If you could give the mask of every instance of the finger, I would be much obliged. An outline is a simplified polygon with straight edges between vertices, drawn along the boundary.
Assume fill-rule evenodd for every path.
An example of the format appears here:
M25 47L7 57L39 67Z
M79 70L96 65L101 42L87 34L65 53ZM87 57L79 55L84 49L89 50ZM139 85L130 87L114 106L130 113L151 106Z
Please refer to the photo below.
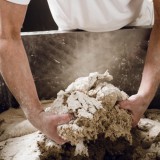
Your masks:
M70 114L62 114L64 115L59 115L57 118L57 125L60 125L65 124L72 120L73 116Z
M127 100L123 100L125 101L119 101L119 103L117 103L121 106L123 106L127 105Z
M132 125L133 129L134 128L136 127L138 123L133 120Z
M58 135L57 133L56 135L52 136L47 136L48 138L52 140L57 144L62 145L66 143L67 141L63 139L59 136Z
M56 142L61 145L62 145L68 142L68 140L64 139L60 136L59 136L57 132L56 137Z
M58 136L55 141L57 144L62 145L66 143L67 141Z
M132 119L132 126L134 129L137 125L139 121L139 119L133 114L131 115Z
M63 139L63 138L58 135L57 130L55 130L54 133L53 133L50 135L48 135L46 134L47 137L52 140L57 144L61 145L69 141Z
M127 100L119 102L120 107L121 109L125 109L131 111L131 109L130 105L129 105Z

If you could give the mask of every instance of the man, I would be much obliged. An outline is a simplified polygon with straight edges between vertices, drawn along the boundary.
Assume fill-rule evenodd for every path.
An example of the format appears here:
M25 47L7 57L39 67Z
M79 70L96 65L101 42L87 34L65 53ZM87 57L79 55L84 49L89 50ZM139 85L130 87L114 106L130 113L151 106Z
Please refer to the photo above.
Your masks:
M29 0L0 0L0 71L6 83L22 108L26 116L35 127L40 130L50 138L60 144L65 142L57 134L57 125L66 123L71 119L70 115L66 114L59 116L44 112L38 98L35 86L26 55L20 35L21 26L22 26ZM142 17L141 13L144 7L145 0L123 0L125 1L117 0L108 1L102 0L72 0L68 1L64 0L48 0L52 13L60 29L66 30L79 28L80 29L96 31L106 31L115 30L130 24L137 24L139 15ZM154 0L155 20L151 36L142 78L140 86L137 94L130 97L127 100L120 103L121 107L131 111L133 119L133 125L135 126L147 108L154 96L159 84L160 72L160 68L159 64L160 60L160 0Z

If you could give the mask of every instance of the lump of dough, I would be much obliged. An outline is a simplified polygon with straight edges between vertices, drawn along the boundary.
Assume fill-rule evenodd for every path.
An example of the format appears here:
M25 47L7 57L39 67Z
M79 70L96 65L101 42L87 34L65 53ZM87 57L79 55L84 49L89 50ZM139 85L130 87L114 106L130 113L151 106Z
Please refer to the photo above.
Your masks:
M67 124L61 125L57 127L58 133L62 138L69 141L71 145L75 146L75 155L82 155L89 156L88 151L88 145L89 141L97 140L99 135L103 135L104 139L110 138L109 139L114 142L119 138L123 139L129 143L127 144L132 144L132 137L130 132L131 128L131 121L132 123L131 116L124 110L119 108L117 102L125 99L129 96L121 91L116 87L108 82L112 80L112 76L106 71L103 75L96 72L94 73L90 73L88 77L79 78L74 82L70 85L68 87L65 91L60 91L57 95L56 99L51 107L46 109L46 111L58 114L68 113L72 113L74 115L74 119Z

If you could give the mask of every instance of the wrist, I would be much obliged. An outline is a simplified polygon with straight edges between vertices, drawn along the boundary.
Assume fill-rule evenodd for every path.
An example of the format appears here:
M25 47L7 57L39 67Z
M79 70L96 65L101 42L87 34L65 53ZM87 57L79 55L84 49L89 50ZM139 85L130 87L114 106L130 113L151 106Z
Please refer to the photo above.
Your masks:
M31 106L22 106L22 108L27 119L31 121L32 121L37 118L38 118L41 112L44 112L44 110L42 106L40 105L42 104L35 105L35 104Z
M140 98L143 105L141 106L146 106L146 109L148 107L151 102L153 98L153 96L148 93L147 95L147 93L139 92L137 94L139 98L139 100Z
M37 109L39 110L32 111L27 113L26 117L30 122L33 126L39 130L42 130L40 129L44 127L42 127L43 125L43 117L40 115L43 115L44 110L42 109Z
M145 103L147 103L149 105L154 97L158 88L158 83L159 85L157 78L153 77L155 78L152 77L152 80L148 81L150 80L147 81L147 79L144 83L144 79L142 84L142 81L137 94L144 99ZM153 81L154 79L154 83Z

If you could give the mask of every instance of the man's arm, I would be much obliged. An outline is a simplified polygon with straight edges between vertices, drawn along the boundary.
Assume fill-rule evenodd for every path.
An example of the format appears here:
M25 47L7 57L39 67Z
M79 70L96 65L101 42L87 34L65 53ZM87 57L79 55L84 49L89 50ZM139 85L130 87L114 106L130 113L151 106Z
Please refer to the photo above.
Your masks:
M133 118L133 123L134 127L138 122L148 107L153 98L154 97L160 82L160 0L153 0L154 6L154 10L155 20L151 34L150 38L149 45L146 58L143 72L140 86L137 94L132 96L128 98L129 99L120 103L122 109L123 108L131 111Z
M60 144L65 142L58 136L57 131L57 125L60 124L66 123L70 120L70 116L67 114L61 115L54 115L50 113L46 113L44 112L39 100L34 82L31 72L26 54L23 45L20 34L21 27L24 19L27 8L27 6L19 5L8 2L5 0L0 0L0 71L8 87L15 97L19 103L23 110L26 116L35 127L40 130L50 138L54 140Z

